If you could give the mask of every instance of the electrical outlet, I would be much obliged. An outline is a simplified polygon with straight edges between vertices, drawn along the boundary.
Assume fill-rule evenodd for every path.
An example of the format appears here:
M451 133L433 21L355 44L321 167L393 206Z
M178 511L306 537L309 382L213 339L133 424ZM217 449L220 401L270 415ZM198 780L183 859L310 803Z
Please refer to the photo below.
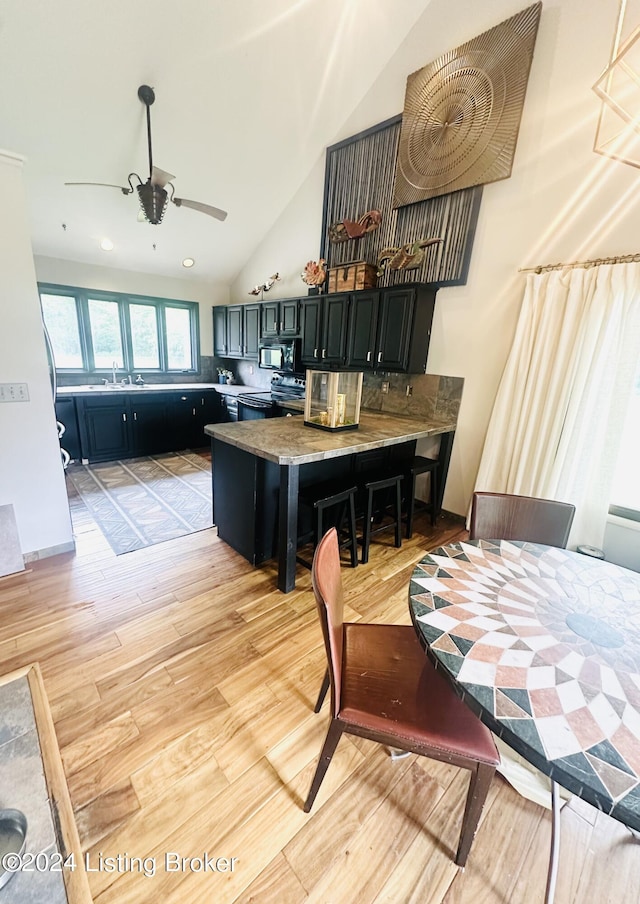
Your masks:
M0 383L0 402L22 402L29 401L28 384L26 383Z
M389 383L388 381L384 381L381 385L381 392L384 394L388 394L389 390Z
M249 375L253 375L254 373L254 369L253 365L249 365Z

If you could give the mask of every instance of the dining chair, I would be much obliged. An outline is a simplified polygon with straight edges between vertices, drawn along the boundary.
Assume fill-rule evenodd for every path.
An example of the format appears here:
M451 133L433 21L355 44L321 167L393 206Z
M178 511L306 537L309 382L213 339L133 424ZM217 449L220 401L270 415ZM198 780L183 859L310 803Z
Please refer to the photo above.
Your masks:
M530 542L565 548L567 543L575 512L575 506L567 503L534 497L488 492L474 492L473 497L470 524L470 539L503 539Z
M304 809L310 811L341 736L346 733L468 769L471 775L455 862L461 867L465 864L499 758L491 733L455 694L448 682L429 661L412 626L380 624L345 623L343 619L343 598L337 534L333 527L324 536L316 548L312 569L312 582L328 659L331 694L331 720Z

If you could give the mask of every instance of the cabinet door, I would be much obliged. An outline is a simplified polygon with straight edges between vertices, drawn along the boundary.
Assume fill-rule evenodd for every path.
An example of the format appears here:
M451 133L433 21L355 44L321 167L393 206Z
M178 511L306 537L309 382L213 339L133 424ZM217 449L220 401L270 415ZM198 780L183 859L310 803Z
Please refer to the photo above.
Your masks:
M213 312L214 348L214 354L219 357L223 357L227 355L227 306L214 306Z
M279 328L280 306L278 301L271 301L267 302L263 302L261 306L261 335L264 337L276 337L279 332Z
M290 299L281 301L280 306L280 335L284 337L289 337L298 336L300 328L299 315L300 304L299 299Z
M194 391L172 393L171 406L171 449L176 450L182 450L192 448L197 448L207 445L202 429L202 392Z
M129 398L130 410L131 441L132 455L143 455L154 454L168 451L174 448L169 395L160 392L142 394Z
M254 360L258 360L258 345L260 337L260 323L261 305L257 303L242 305L243 311L243 348L242 357L247 359Z
M91 461L102 461L128 457L130 453L129 411L126 398L123 394L114 395L107 398L79 400L78 415L83 457Z
M235 305L227 307L227 348L226 357L242 358L243 354L243 305Z
M302 329L301 356L301 363L312 367L319 364L321 360L320 356L322 349L321 344L322 316L322 298L318 296L302 300L301 307Z
M348 318L348 295L328 295L323 298L322 331L322 349L321 358L323 364L334 364L343 365L346 351L346 341Z
M376 354L376 339L378 319L379 299L379 292L362 291L352 295L350 300L349 321L346 362L347 366L357 368L361 370L373 370Z
M408 371L409 355L413 325L413 319L416 297L415 288L407 289L399 288L382 292L379 330L375 365L376 369L404 372Z

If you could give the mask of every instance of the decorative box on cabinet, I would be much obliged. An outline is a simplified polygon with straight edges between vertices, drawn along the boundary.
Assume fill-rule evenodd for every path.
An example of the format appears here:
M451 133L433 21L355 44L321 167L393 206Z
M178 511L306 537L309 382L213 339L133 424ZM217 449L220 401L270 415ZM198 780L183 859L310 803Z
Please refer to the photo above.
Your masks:
M377 267L364 261L353 261L328 269L328 292L349 292L367 289L375 288L377 283Z

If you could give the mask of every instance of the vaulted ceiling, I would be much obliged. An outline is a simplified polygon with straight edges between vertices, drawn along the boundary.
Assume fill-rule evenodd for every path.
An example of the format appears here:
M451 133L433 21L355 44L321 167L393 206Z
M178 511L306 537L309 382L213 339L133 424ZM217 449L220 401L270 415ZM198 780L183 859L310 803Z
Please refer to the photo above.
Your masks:
M59 0L5 0L0 10L0 147L26 156L24 172L34 253L92 264L222 283L230 282L266 234L419 17L430 0L252 0L133 0ZM114 188L64 185L67 181L102 182L125 186L131 171L148 178L146 112L136 93L141 84L153 86L157 98L151 109L154 164L175 174L176 195L228 210L225 223L191 210L170 205L160 226L138 221L137 195L126 196ZM108 254L98 249L101 238L109 237L116 247ZM183 269L180 261L189 255L197 261L192 271Z

